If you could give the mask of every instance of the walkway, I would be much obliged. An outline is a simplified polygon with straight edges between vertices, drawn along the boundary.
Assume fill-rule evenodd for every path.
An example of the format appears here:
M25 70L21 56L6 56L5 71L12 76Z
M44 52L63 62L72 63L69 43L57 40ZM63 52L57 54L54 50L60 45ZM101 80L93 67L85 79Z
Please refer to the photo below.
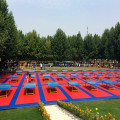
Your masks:
M62 108L57 105L47 105L49 106L44 106L47 111L48 115L49 113L50 115L51 120L83 120L75 116L69 112Z

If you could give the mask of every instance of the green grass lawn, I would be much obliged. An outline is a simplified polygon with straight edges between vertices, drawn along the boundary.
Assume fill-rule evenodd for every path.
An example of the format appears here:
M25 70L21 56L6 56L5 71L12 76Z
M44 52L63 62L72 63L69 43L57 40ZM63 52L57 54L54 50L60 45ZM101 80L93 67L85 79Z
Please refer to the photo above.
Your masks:
M109 111L113 116L115 115L116 120L120 120L120 99L108 99L110 100L106 100L94 101L80 102L76 102L72 103L75 105L79 105L81 109L85 110L86 106L87 107L90 109L95 113L96 113L96 112L95 108L99 108L98 109L97 113L98 111L100 115L105 115L106 114L107 115Z
M93 101L80 102L76 102L72 103L75 105L79 105L81 109L85 110L86 106L87 107L90 109L92 109L92 111L96 113L95 107L96 108L98 108L98 111L100 115L104 115L108 113L109 112L113 115L115 115L116 120L120 120L120 99L109 99L109 100ZM42 118L41 114L38 110L38 106L34 106L36 107L21 108L17 109L1 110L0 111L0 120L42 120Z
M59 70L57 71L66 70L110 70L110 68L104 68L90 67L45 67L45 70L51 71L52 70ZM38 70L41 70L39 67ZM43 69L44 69L44 68L43 67ZM113 69L112 68L112 70L113 70Z
M42 117L40 111L38 110L38 106L34 106L36 107L23 108L15 109L4 110L0 110L0 120L42 120Z

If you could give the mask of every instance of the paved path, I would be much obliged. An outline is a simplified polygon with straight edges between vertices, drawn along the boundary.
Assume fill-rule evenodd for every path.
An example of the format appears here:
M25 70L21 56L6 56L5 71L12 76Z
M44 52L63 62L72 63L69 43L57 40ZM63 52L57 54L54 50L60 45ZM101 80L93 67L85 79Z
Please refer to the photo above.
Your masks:
M62 108L57 105L46 105L48 106L44 106L47 111L48 114L50 114L50 118L53 120L83 120L75 116L69 112Z

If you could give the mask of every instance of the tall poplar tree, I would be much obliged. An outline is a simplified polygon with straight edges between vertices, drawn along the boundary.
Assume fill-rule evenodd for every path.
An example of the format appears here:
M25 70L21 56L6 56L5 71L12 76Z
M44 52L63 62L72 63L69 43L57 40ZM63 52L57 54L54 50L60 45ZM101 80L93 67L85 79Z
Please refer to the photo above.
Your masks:
M52 46L54 57L56 60L60 60L60 61L64 60L65 56L64 58L64 52L66 48L65 44L66 38L66 34L60 29L59 28L56 32L56 33L53 38L52 42Z
M16 38L17 30L15 25L14 18L12 14L12 12L9 12L7 2L6 4L6 0L0 0L0 58L3 60L1 61L12 60L16 58L16 52L17 54L16 47Z

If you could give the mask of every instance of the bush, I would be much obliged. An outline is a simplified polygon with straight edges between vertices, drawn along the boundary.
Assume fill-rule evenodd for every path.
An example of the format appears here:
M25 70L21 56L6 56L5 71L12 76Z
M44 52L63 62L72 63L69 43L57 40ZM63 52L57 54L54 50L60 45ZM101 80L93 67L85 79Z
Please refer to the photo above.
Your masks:
M98 108L96 108L96 114L94 114L92 110L86 107L86 108L87 109L83 110L78 106L76 106L71 103L66 103L58 100L57 103L59 106L65 109L79 117L85 120L114 120L116 119L111 116L113 115L108 112L108 115L103 116L99 116L99 112L97 112L98 110Z
M43 120L52 120L50 118L50 114L48 114L44 106L43 107L44 104L40 101L38 102L39 110L40 111L43 118Z

